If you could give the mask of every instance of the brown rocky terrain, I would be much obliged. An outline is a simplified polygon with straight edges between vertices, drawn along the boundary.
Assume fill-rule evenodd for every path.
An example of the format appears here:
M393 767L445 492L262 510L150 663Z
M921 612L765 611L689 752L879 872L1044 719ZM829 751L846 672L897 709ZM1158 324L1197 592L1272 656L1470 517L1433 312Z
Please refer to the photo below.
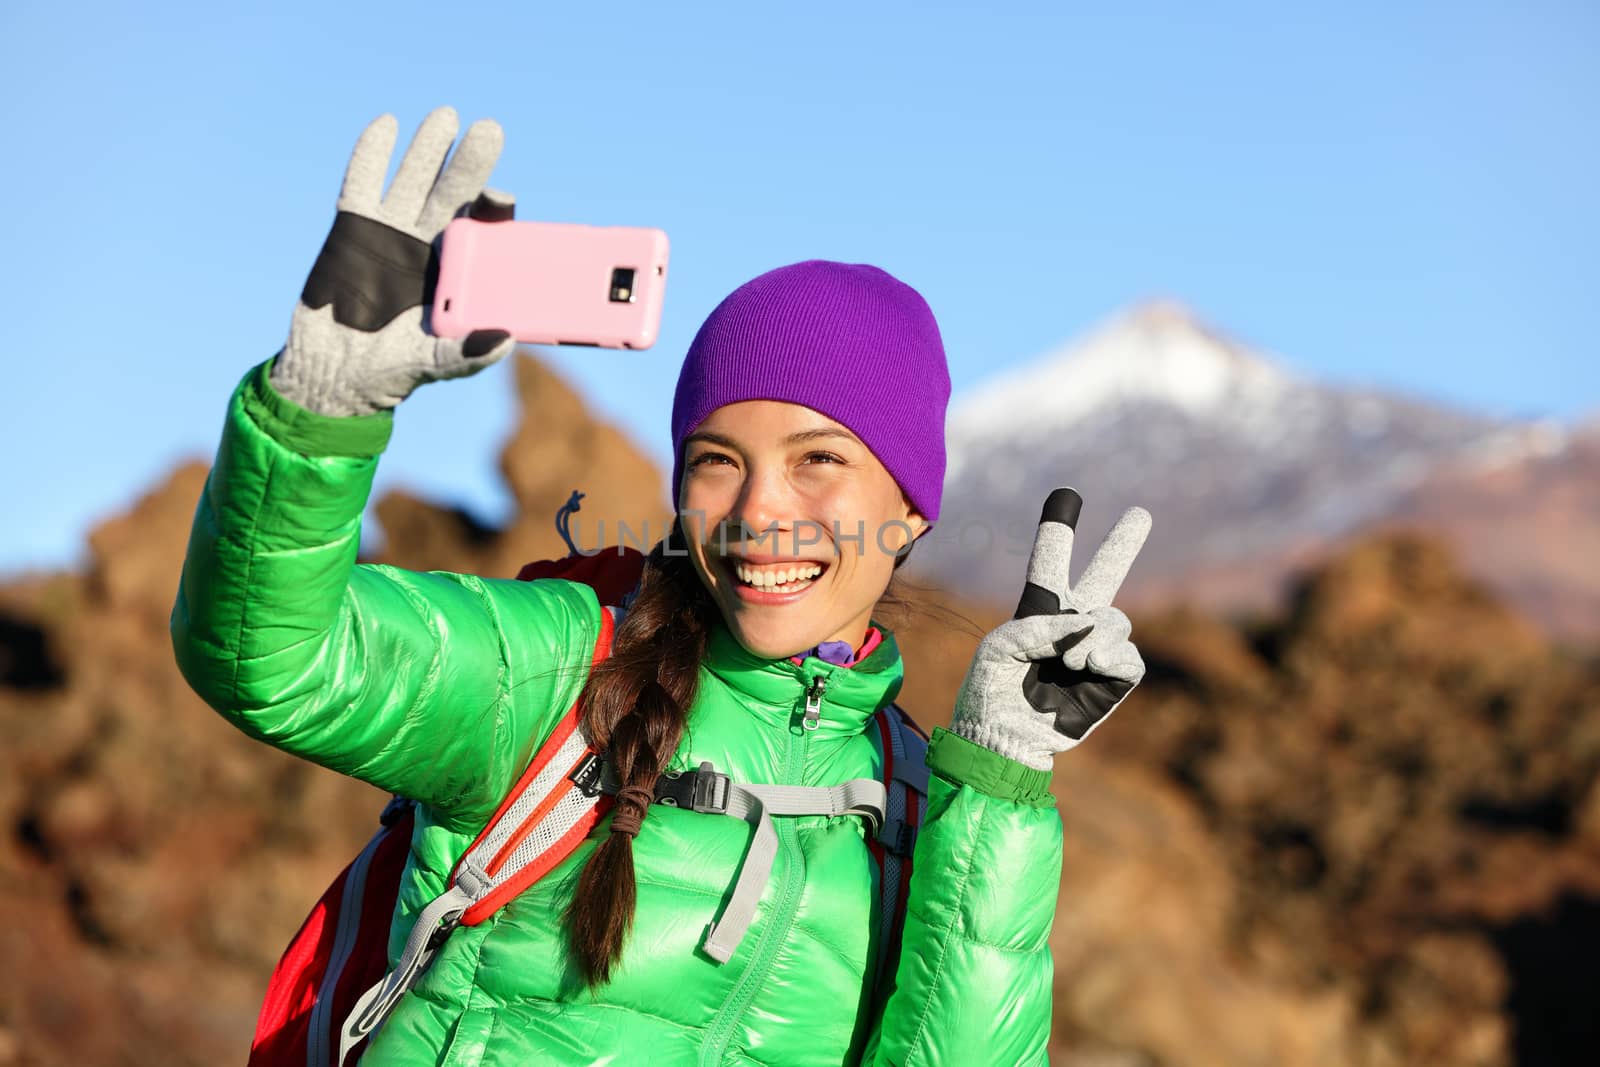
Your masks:
M1057 924L1054 1062L1072 1067L1373 1067L1590 1063L1600 1042L1600 750L1600 657L1557 647L1468 578L1445 546L1393 531L1344 547L1301 579L1288 612L1237 623L1179 610L1141 612L1134 632L1150 668L1145 684L1088 743L1058 760L1056 777L1067 847ZM367 837L384 798L368 787L281 755L236 733L189 692L172 661L166 622L205 465L187 464L92 536L88 571L21 578L0 587L0 899L0 1065L242 1063L268 971L312 900ZM504 575L561 547L549 519L575 486L588 492L582 517L660 522L629 503L662 499L659 473L540 364L524 358L517 369L524 419L501 459L519 514L505 530L484 529L460 512L396 493L378 503L388 563ZM915 590L886 616L908 652L906 703L928 726L942 723L978 635L1000 617L993 609Z

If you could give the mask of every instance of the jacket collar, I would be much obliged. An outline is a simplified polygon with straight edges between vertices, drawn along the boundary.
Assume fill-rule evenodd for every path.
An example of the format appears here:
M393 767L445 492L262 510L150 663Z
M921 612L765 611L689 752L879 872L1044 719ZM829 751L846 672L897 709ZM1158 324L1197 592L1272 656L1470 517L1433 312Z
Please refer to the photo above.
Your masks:
M846 737L861 733L874 714L893 700L903 683L903 666L893 632L874 620L884 636L879 644L866 658L852 666L837 666L810 654L798 665L787 658L763 659L745 650L723 620L718 620L709 634L703 667L742 697L752 713L776 726L787 727L798 723L805 706L805 693L819 675L826 679L817 733L822 739Z

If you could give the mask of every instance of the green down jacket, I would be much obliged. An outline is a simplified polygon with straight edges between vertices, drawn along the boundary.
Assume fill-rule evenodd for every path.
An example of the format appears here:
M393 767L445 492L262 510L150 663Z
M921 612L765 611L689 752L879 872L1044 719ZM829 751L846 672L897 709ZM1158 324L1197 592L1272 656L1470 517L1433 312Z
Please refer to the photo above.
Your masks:
M892 992L879 1011L870 995L878 939L878 876L859 816L776 817L780 851L753 923L731 960L720 965L697 947L730 890L753 831L741 819L654 806L633 846L638 885L636 921L613 981L591 993L572 979L559 917L606 822L564 863L481 925L457 930L370 1043L363 1064L540 1065L1007 1065L1046 1063L1053 970L1048 942L1059 886L1062 825L1042 774L937 729L929 751L930 797L914 856L903 943ZM590 588L561 580L526 582L356 564L361 517L393 414L334 419L310 413L277 395L267 381L268 362L250 371L232 396L215 465L199 502L170 628L178 662L194 690L239 728L271 745L421 802L390 947L392 964L417 911L444 888L449 871L583 685L601 610ZM697 698L673 766L690 769L706 759L741 782L825 786L882 773L872 715L900 689L903 666L892 635L855 668L754 658L721 626L710 639ZM801 730L802 690L817 673L829 676L820 728Z

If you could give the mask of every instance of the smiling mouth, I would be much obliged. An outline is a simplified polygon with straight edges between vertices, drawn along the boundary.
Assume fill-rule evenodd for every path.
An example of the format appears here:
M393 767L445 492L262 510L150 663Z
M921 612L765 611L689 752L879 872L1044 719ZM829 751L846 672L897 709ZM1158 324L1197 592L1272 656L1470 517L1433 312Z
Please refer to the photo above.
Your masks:
M721 561L725 570L737 585L762 592L783 594L800 592L810 587L827 569L827 565L819 561L809 560L782 561L775 563L753 563L734 557L724 557Z

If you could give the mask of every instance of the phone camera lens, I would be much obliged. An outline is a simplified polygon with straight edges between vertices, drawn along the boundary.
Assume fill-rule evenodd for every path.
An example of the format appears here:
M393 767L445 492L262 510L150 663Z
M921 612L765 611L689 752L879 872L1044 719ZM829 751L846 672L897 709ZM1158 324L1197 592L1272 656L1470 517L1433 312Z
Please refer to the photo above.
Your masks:
M613 270L610 283L610 302L635 302L635 290L634 285L635 269L619 267Z

